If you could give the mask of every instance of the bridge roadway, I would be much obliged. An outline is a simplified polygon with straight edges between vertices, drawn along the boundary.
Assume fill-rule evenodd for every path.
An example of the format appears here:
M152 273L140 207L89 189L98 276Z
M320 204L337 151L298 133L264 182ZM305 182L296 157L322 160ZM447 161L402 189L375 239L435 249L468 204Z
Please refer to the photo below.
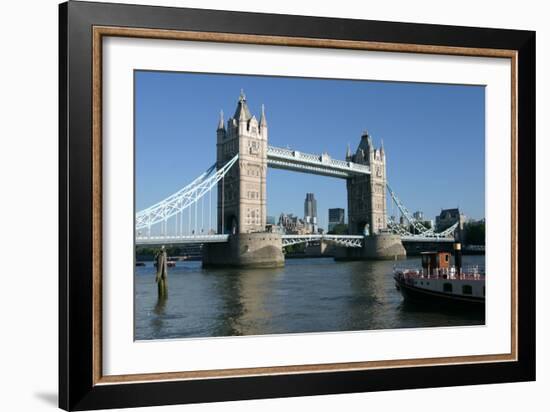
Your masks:
M150 236L136 237L135 245L157 245L155 246L164 245L189 244L219 243L227 242L229 238L229 234L214 234L210 235L202 235L164 236Z
M152 236L136 237L136 245L145 245L154 246L165 245L188 244L222 243L228 242L229 234L212 234L210 235L163 236ZM317 241L325 241L334 242L345 247L362 247L364 236L360 235L344 235L313 234L309 235L281 235L283 247L295 244ZM454 238L444 238L416 236L401 236L402 241L411 242L439 242L450 243L454 242Z
M210 235L196 235L174 236L145 236L136 238L136 245L161 245L184 244L192 244L221 243L228 242L229 234L212 234ZM295 244L316 241L331 241L339 243L347 247L362 247L363 235L313 235L281 235L283 247Z

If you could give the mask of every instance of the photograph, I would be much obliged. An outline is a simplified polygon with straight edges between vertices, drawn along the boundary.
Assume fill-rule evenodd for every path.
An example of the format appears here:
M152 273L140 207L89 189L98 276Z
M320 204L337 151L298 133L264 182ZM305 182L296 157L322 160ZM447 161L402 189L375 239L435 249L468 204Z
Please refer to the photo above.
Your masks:
M322 396L320 410L335 409L324 402L334 395L381 397L375 409L393 402L407 408L426 407L425 393L437 400L434 405L448 404L450 390L458 408L499 399L508 406L523 396L507 391L509 402L493 391L494 384L535 381L537 364L536 233L535 198L536 26L513 24L494 12L474 14L465 6L462 19L428 18L433 11L398 19L395 7L379 17L370 6L346 17L339 6L319 16L308 10L231 9L71 1L59 5L58 22L58 128L58 281L56 286L58 301L58 405L64 410L93 410L234 401L252 402L280 398L271 404L278 410L284 397L297 409L320 409L296 400ZM26 168L45 152L26 145ZM17 186L39 199L31 183ZM35 122L36 136L43 137L42 122ZM473 396L474 385L485 385Z
M145 70L134 69L134 208L135 213L134 340L150 340L385 330L408 328L479 327L485 326L485 123L486 93L484 85L430 83Z

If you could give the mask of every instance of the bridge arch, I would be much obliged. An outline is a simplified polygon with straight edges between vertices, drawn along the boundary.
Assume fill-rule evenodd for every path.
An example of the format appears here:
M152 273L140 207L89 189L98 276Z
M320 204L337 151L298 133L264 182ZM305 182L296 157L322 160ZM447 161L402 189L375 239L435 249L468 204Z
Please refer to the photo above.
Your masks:
M225 220L226 224L225 223L224 233L229 234L237 234L239 229L238 225L238 221L237 217L233 214L229 215L227 215Z
M369 236L370 234L370 225L368 221L366 220L362 220L358 222L356 232L365 236Z

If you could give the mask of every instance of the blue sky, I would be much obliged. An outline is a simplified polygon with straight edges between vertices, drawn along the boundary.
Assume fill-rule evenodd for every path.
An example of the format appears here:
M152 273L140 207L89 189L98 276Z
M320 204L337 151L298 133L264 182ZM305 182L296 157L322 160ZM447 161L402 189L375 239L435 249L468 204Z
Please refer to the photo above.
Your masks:
M140 210L160 200L184 186L215 162L216 129L220 109L226 113L226 118L234 113L240 90L244 89L251 112L259 118L262 102L265 106L269 130L269 144L312 153L328 152L333 158L344 159L348 142L354 151L364 130L369 130L377 147L383 138L386 153L388 182L411 212L421 209L427 218L434 218L442 208L460 207L467 216L478 219L484 217L485 87L348 80L338 80L137 71L135 75L136 209ZM314 192L317 199L320 226L326 228L328 208L341 207L347 210L345 181L340 179L269 169L267 186L268 215L278 216L282 211L302 216L306 192ZM388 210L391 215L392 207L388 198Z

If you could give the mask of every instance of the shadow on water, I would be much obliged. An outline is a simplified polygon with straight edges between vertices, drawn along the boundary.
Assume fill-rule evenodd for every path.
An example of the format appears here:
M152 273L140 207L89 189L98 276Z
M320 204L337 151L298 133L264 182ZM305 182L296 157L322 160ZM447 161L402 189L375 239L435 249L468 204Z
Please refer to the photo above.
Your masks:
M411 318L422 319L423 325L417 325L411 324L411 326L437 326L435 325L445 326L445 323L456 326L481 325L485 324L485 309L478 309L466 306L458 306L458 307L425 302L412 302L405 299L397 308L404 319Z

